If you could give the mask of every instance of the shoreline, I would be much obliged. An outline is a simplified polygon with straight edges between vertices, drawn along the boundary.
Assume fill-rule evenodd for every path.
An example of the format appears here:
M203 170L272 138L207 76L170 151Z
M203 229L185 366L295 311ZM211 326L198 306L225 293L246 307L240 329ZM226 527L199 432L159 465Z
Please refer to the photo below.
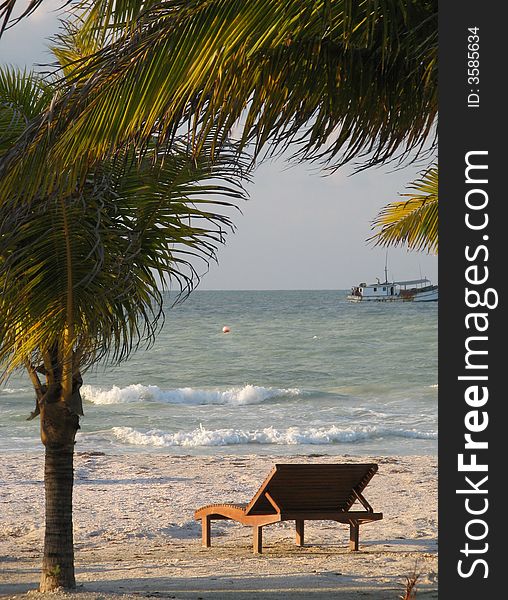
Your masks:
M406 577L418 573L417 597L437 598L437 457L431 456L271 455L243 455L189 456L153 454L107 454L79 451L75 458L74 527L78 590L71 597L83 600L148 597L222 599L277 598L398 598L403 592ZM194 509L215 502L242 502L251 498L275 462L377 462L380 470L363 493L376 512L384 512L383 520L360 527L360 553L348 552L349 527L326 521L306 522L306 547L294 546L294 523L287 522L265 527L263 555L251 554L251 529L231 522L213 521L211 549L200 546L200 523L193 520ZM5 453L0 468L0 504L0 596L12 597L27 593L36 598L43 537L43 451L26 453ZM70 594L56 593L63 598Z

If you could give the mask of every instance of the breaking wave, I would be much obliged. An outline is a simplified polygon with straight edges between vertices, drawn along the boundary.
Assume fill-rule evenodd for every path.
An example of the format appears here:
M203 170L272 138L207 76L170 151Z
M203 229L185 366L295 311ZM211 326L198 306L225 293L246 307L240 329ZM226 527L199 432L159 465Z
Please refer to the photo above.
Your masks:
M340 428L335 426L303 429L299 427L291 427L284 430L279 430L272 427L257 430L227 429L209 430L201 426L195 430L187 432L168 433L163 431L154 429L146 432L142 432L130 427L114 427L111 431L118 440L127 444L143 446L166 447L180 446L185 447L242 445L255 444L265 445L269 444L282 445L322 445L359 442L376 438L391 437L422 439L437 439L437 433L411 430L381 428L370 426L355 429L351 428Z
M222 390L203 390L191 388L182 388L165 390L157 386L134 384L121 388L116 386L106 389L100 387L85 385L81 388L82 396L92 403L101 405L131 403L142 401L149 401L172 404L203 405L227 405L236 406L243 405L260 404L268 400L279 398L297 397L305 394L298 388L282 389L249 385Z

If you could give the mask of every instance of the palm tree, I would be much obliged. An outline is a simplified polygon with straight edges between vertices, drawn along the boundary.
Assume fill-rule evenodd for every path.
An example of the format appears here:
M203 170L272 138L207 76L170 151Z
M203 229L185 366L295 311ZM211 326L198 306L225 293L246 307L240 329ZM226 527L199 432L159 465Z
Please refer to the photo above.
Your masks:
M437 0L285 0L252 0L243 3L236 0L122 0L97 0L83 3L87 10L78 17L82 39L98 44L100 50L75 65L67 78L73 85L54 99L50 110L34 123L0 165L0 193L21 186L26 197L42 189L51 191L62 171L67 173L69 190L85 181L89 164L111 149L133 142L142 150L154 134L168 143L185 127L189 130L197 154L206 140L212 139L211 152L234 132L240 130L240 148L250 144L256 157L264 151L277 152L292 144L296 159L321 161L331 169L354 160L359 168L389 160L413 156L427 143L434 144L437 109ZM49 160L55 169L38 169L36 165ZM30 170L40 173L37 178L25 174Z
M32 417L40 416L41 439L45 447L46 526L40 591L75 587L72 524L73 451L82 408L80 389L85 371L102 359L115 363L126 359L140 344L149 344L162 323L162 296L158 281L173 282L183 295L190 291L198 278L196 259L212 260L231 223L223 210L243 197L239 173L232 170L230 152L226 148L217 153L213 164L203 156L191 157L185 144L175 139L169 152L154 138L141 156L132 148L119 149L112 155L93 165L83 186L66 195L56 188L51 194L28 197L4 196L0 202L0 351L1 383L16 369L25 368L32 382L37 401ZM45 109L54 92L51 86L32 74L0 69L0 155L7 153L29 122Z
M426 171L421 178L411 184L409 188L415 191L411 193L401 194L408 200L391 203L382 209L373 223L373 228L379 231L369 239L378 245L387 246L406 245L409 250L424 251L434 254L438 254L438 170L436 166Z

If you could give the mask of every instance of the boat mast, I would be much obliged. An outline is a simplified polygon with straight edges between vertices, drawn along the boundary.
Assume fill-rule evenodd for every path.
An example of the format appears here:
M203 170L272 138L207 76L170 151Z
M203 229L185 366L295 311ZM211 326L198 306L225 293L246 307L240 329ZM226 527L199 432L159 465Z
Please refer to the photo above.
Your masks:
M385 276L385 283L388 283L387 272L387 258L388 250L386 251L385 262L385 270L384 268Z

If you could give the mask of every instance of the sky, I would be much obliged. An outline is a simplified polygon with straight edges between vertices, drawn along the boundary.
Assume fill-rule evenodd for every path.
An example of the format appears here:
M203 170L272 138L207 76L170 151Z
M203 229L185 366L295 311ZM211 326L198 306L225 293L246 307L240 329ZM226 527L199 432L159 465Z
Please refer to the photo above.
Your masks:
M240 206L242 213L232 213L237 232L229 236L225 245L219 249L218 264L212 264L208 272L204 273L199 288L208 290L233 289L347 289L364 281L372 282L384 276L384 266L387 259L389 279L410 279L426 276L437 284L438 272L437 257L423 253L409 252L402 248L391 248L387 251L366 241L372 235L371 224L380 209L406 191L405 187L421 173L422 165L411 165L394 171L394 165L388 165L353 174L351 167L345 167L332 175L323 176L314 164L289 164L284 156L259 166L254 173L252 183L246 186L251 198ZM62 0L46 0L34 14L6 32L0 42L0 63L30 68L34 66L51 62L47 38L57 32Z

